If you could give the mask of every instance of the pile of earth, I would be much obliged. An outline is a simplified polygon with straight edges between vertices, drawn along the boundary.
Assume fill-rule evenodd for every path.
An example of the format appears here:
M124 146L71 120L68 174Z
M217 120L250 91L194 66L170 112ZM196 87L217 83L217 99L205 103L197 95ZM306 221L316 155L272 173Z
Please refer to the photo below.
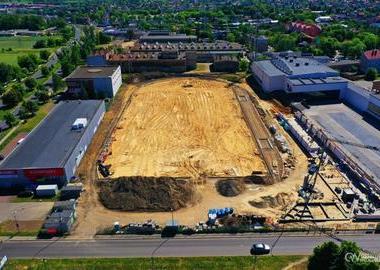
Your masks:
M105 207L109 209L127 211L149 211L153 212L158 211L168 211L180 209L192 203L195 197L195 189L193 184L189 180L169 177L143 177L138 176L134 177L122 177L115 179L103 180L99 182L99 196L100 200Z
M292 200L293 196L290 194L282 192L283 193L279 193L275 196L264 196L259 200L249 201L250 204L255 207L260 208L271 208L282 207L288 205Z
M246 188L245 184L243 179L236 179L230 178L232 179L224 179L217 181L216 186L218 192L222 195L228 197L232 197L237 196L244 192Z

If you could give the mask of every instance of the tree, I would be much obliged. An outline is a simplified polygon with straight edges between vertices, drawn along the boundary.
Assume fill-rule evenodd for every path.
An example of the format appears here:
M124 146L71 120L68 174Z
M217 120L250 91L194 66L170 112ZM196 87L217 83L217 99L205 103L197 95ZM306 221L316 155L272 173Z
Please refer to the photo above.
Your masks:
M0 95L2 95L5 91L5 90L4 86L0 84Z
M48 76L50 72L50 69L46 66L45 65L41 67L41 72L44 77Z
M323 244L315 248L313 254L309 257L308 266L308 270L320 269L337 270L373 270L378 269L377 263L366 260L360 260L360 248L358 247L356 243L347 241L343 241L340 246L331 241ZM350 258L359 258L354 260L350 260Z
M239 63L239 70L243 72L246 72L248 70L249 66L249 61L246 59L241 59Z
M106 44L110 42L111 42L111 37L110 37L102 32L98 32L97 40L97 44Z
M39 39L41 40L37 40L33 46L33 48L38 49L42 48L46 48L47 47L47 43L45 39Z
M29 71L32 71L36 69L39 63L39 58L34 54L30 54L26 55L23 55L18 57L18 65L22 68L24 68Z
M41 51L40 52L40 58L43 60L48 60L49 56L50 56L50 52L47 50L43 50Z
M22 99L22 93L13 88L11 89L5 93L3 95L2 99L4 104L10 107L13 107L17 105Z
M236 40L236 38L234 34L230 32L231 33L228 33L226 38L227 40L227 41L231 42L235 42Z
M25 111L27 117L35 115L35 113L38 109L38 105L35 101L30 100L23 102L21 109Z
M56 74L53 74L52 78L53 86L53 91L56 92L64 87L64 82L60 76Z
M34 89L37 85L37 81L33 78L31 77L29 77L25 79L24 83L25 85L28 89L30 91L34 90Z
M17 118L10 112L7 112L6 114L5 112L4 119L8 126L12 127L16 125L18 122Z
M367 81L372 81L376 79L378 75L377 69L375 68L369 68L366 73L366 76L365 77Z
M46 91L38 90L35 94L36 98L42 103L46 103L50 98L50 96L48 92L49 91L44 90Z
M334 264L334 260L335 260L339 253L339 246L335 244L336 243L330 241L330 242L323 243L322 245L315 248L314 247L313 255L310 256L308 263L308 270L310 270L331 269L332 268Z

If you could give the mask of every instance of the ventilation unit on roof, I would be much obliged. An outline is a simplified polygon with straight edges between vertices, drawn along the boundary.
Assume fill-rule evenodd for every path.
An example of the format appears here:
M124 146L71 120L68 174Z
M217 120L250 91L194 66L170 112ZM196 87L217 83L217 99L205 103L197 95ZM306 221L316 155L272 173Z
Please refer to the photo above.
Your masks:
M305 66L308 66L310 64L307 62L306 61Z
M296 63L295 66L298 67L301 65L298 63Z
M85 118L77 118L72 125L71 129L74 130L80 131L80 130L84 129L87 125L87 119Z

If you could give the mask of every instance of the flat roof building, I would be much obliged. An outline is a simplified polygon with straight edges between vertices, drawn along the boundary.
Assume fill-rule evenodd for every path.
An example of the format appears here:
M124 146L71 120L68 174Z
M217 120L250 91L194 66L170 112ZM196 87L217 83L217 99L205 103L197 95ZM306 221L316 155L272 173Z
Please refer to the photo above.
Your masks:
M121 70L120 66L98 66L94 67L90 66L79 66L68 76L65 79L68 87L67 94L70 96L81 98L112 98L118 91L122 84L122 79Z
M340 91L346 88L347 80L339 76L339 72L334 70L312 57L299 57L291 53L274 55L272 59L268 60L253 62L251 68L256 79L261 86L264 92L283 91L290 93L303 93L310 92L333 91Z
M34 188L40 184L56 184L60 186L64 185L74 176L75 172L91 141L105 113L105 108L104 101L98 100L77 100L75 101L63 101L58 104L40 124L29 133L26 137L13 151L13 152L0 163L0 187L7 188L21 188L26 187ZM82 125L72 127L79 119L86 119L86 121L81 120Z
M167 31L152 31L147 33L147 34L140 37L140 42L152 43L161 42L170 42L174 43L185 42L193 42L197 40L197 37L192 35L180 34L174 33Z

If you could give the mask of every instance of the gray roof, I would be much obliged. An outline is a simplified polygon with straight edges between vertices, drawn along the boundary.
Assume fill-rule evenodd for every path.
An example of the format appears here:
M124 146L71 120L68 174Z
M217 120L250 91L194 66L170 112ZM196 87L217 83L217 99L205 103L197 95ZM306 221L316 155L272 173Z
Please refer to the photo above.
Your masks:
M159 40L194 40L198 37L195 36L182 34L178 34L174 35L147 35L140 37L140 40L144 41Z
M64 101L59 103L52 111L25 139L5 160L0 163L0 169L40 168L59 168L63 167L67 159L83 136L84 130L80 131L75 131L71 130L71 126L77 118L86 118L89 123L104 101L99 100L86 100L84 101Z
M67 75L66 80L71 79L90 79L99 78L110 77L114 74L118 67L119 66L99 66L95 67L79 66L68 76Z
M380 130L368 122L359 114L344 104L328 104L324 105L312 106L303 112L311 119L325 130L327 137L328 135L331 139L343 141L337 143L346 154L352 159L367 173L372 176L379 186L380 184L380 152L365 148L345 143L343 142L349 142L363 145L376 146L380 146Z
M294 78L302 78L303 76L307 76L315 74L316 76L320 77L338 76L340 73L323 64L311 58L301 57L289 57L288 59L280 57L270 60L266 60L257 62L257 65L265 72L271 76L285 75Z

